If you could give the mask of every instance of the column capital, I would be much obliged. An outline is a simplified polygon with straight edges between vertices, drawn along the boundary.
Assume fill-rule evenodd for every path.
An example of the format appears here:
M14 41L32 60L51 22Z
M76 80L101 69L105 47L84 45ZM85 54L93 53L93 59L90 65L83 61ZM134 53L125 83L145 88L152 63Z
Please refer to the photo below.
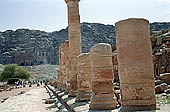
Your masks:
M75 1L79 2L81 0L65 0L66 4L67 3L71 1Z

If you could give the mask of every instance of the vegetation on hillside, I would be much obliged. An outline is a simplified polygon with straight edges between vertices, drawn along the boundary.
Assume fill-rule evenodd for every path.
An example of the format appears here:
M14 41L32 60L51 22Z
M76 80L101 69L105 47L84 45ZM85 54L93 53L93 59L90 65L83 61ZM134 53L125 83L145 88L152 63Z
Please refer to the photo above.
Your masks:
M14 64L9 64L7 65L6 66L0 75L0 81L6 81L11 78L27 79L31 78L30 77L30 73L25 69Z

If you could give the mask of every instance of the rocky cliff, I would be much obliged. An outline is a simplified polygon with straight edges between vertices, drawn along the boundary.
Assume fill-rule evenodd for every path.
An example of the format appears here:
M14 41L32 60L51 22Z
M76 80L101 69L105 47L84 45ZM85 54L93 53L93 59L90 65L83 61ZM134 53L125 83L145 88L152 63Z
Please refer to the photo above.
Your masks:
M49 32L51 33L37 30L22 29L18 29L15 31L11 30L3 31L5 32L0 32L0 64L4 64L15 63L21 65L29 65L50 64L58 64L58 46L63 42L68 39L68 30L67 28L59 31ZM97 23L82 23L81 25L82 39L82 44L83 52L88 52L90 48L94 45L98 43L110 43L111 45L115 45L115 35L114 26L110 25L106 25ZM153 23L152 22L151 27L153 31L159 31L163 29L170 28L170 22L168 23Z

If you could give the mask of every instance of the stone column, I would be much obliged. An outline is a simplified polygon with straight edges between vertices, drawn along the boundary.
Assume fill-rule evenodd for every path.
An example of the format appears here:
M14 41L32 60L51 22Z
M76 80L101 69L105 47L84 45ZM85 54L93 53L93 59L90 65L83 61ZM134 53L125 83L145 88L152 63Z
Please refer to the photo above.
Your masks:
M90 60L89 53L84 53L80 54L77 58L77 72L78 70L77 79L78 91L76 95L76 100L79 101L86 101L90 100L92 91L91 90L91 83L90 85L91 77L90 62Z
M70 78L69 74L69 70L70 72L69 68L70 70L69 63L69 41L67 41L69 40L65 41L65 59L66 73L66 91L68 92L70 89L70 79L69 76Z
M112 55L111 46L108 44L101 43L94 46L90 49L91 70L92 80L91 78L92 90L92 96L91 100L90 109L95 110L108 110L113 109L116 107L117 103L113 90L113 81L114 77L113 72Z
M80 31L81 27L80 22L79 7L79 3L77 3L81 0L65 0L66 4L67 2L68 14L68 29L69 45L69 50L70 66L70 83L71 89L69 95L70 96L76 96L77 86L77 80L76 65L75 61L77 56L80 55L81 51L81 29Z
M60 64L60 68L61 72L60 70L61 74L61 90L64 91L66 87L66 78L65 80L66 76L66 72L65 67L66 69L65 64L65 43L61 43L60 48L60 54L61 52L60 57L61 55L60 62L61 60Z
M58 77L57 75L58 81L58 88L61 89L61 84L62 86L61 82L62 78L61 69L62 64L61 63L61 46L59 46L58 49L58 54L59 60L59 64L58 75L57 73Z
M151 110L155 109L156 105L155 98L155 91L154 86L155 88L154 79L154 72L152 56L152 52L150 38L150 30L149 23L147 20L143 19L137 19L133 18L131 19L123 20L116 23L115 27L116 29L117 54L118 56L118 66L120 82L121 96L122 106L120 110L123 111L132 111L147 110Z

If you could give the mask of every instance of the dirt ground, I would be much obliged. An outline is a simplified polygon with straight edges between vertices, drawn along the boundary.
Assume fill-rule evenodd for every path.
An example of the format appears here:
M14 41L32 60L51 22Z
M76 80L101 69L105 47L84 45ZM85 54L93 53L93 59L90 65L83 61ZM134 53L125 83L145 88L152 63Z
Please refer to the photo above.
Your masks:
M45 88L42 86L37 87L35 84L33 87L28 87L17 89L13 89L15 90L0 93L0 99L3 99L9 97L5 102L1 103L0 104L0 112L68 112L65 108L54 96L50 95L47 92L46 88ZM75 98L70 98L67 96L69 95L62 92L60 94L65 101L77 112L118 112L119 109L104 111L95 111L89 110L89 102L75 102ZM170 106L169 104L166 104L162 105L158 105L156 111L146 111L149 112L170 112ZM45 104L45 99L52 97L56 100L56 103L52 104ZM21 91L25 91L25 93L21 94L17 94L21 92Z
M37 87L36 85L31 86L33 87L28 87L28 86L27 84L25 88L14 89L10 91L6 91L0 92L0 101L2 101L2 100L11 96L14 96L20 93L21 91L25 91L26 92Z
M13 90L10 92L5 92L0 94L1 98L2 99L6 97L9 97L5 102L4 103L0 103L0 112L50 112L51 110L50 108L51 104L45 104L45 99L49 98L49 96L45 88L42 86L38 87L34 86L30 88L28 87L20 89ZM20 93L22 91L27 91L26 93L18 95L16 95L16 93ZM10 97L8 96L12 96Z

